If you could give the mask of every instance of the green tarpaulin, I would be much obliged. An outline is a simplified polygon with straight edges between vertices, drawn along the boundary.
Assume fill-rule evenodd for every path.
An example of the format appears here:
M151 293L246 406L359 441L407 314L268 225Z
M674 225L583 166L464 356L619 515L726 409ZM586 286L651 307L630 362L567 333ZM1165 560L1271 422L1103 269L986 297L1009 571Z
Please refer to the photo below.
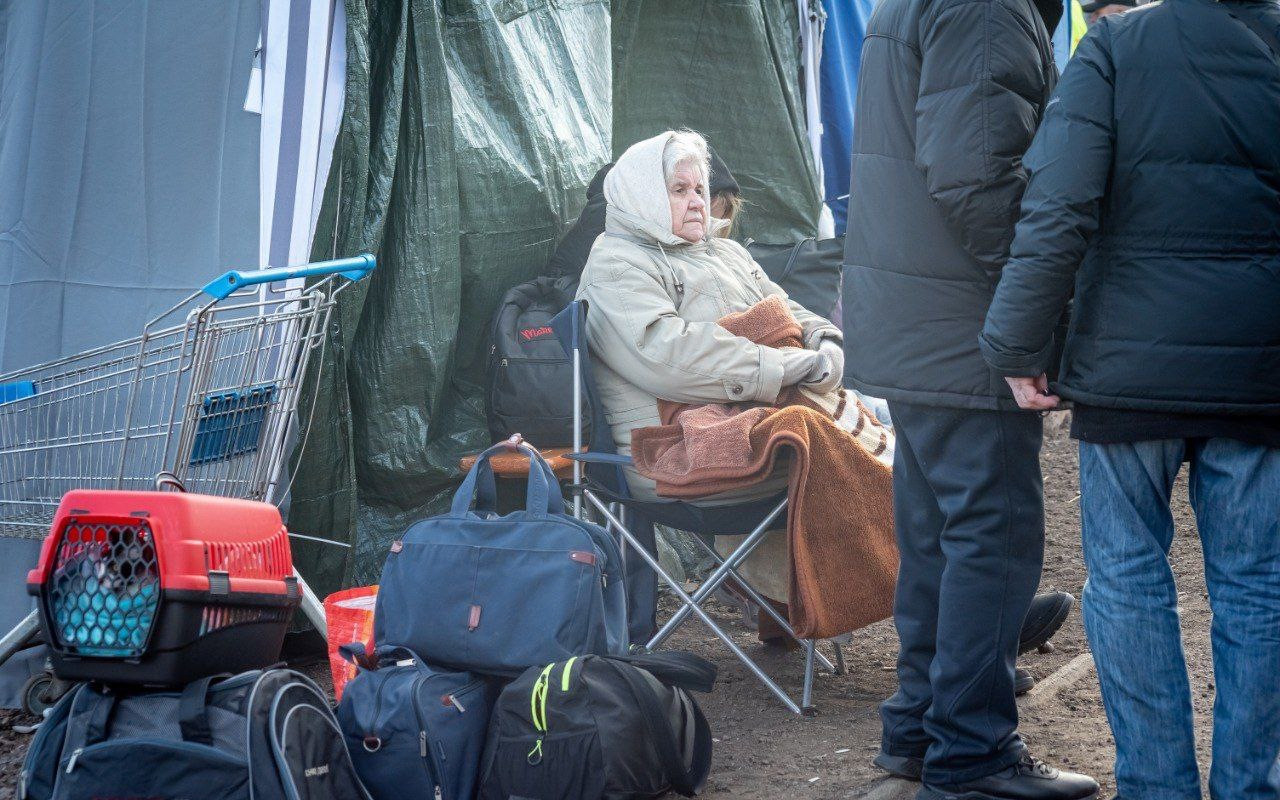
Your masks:
M346 547L297 541L294 560L318 592L376 580L388 542L414 520L444 510L458 480L457 459L486 445L483 386L490 316L505 290L540 273L558 237L580 211L587 182L614 151L666 127L691 127L705 132L742 183L750 211L740 234L777 242L814 234L819 204L812 165L800 126L795 7L784 0L680 2L581 0L347 0L348 79L344 117L315 240L314 259L374 251L380 264L372 278L344 294L330 331L317 387L300 412L310 426L298 451L289 515L290 530L354 545Z
M815 235L821 203L811 150L805 135L803 97L800 85L799 25L795 0L613 0L614 103L613 152L616 157L632 143L670 129L687 127L704 134L741 184L746 205L734 238L784 243Z
M440 510L454 487L459 457L486 444L482 387L489 317L505 289L539 274L561 230L579 213L586 183L609 154L610 115L609 11L606 0L447 0L348 0L346 106L313 257L375 252L379 266L371 280L344 296L330 336L313 421L302 449L290 505L290 529L355 544L353 549L298 543L298 568L321 591L376 579L388 541L410 521Z

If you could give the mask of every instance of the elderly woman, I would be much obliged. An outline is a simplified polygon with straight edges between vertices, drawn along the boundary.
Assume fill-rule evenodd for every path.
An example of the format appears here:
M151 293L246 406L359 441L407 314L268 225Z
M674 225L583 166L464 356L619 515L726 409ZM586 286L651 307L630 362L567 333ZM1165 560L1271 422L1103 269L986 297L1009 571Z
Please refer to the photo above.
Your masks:
M605 231L607 203L604 196L604 182L615 164L609 163L599 169L586 190L586 203L578 218L558 243L543 274L556 276L569 275L580 276L595 240ZM742 208L741 188L724 161L708 146L710 161L709 187L712 217L731 222L717 231L717 235L726 236L731 232L733 221Z
M588 300L587 337L597 361L597 387L619 451L629 453L632 429L659 424L658 398L686 403L775 402L783 387L805 382L822 391L839 385L843 363L841 332L829 321L788 300L788 307L802 328L805 348L770 349L729 333L716 322L730 312L746 310L772 294L787 299L784 291L768 279L741 244L712 235L725 223L710 215L707 144L697 132L667 132L629 147L608 175L604 188L607 205L605 233L596 240L582 275L577 297ZM699 501L708 505L733 503L780 493L786 481L778 480ZM633 472L628 476L634 497L655 499L654 483Z
M788 300L787 305L802 329L805 348L773 349L729 333L716 322L731 312L746 310L771 295L787 298L739 243L715 236L728 223L710 214L708 150L705 140L695 132L667 132L629 147L608 174L603 188L607 204L605 232L597 238L582 274L577 298L588 300L587 338L596 359L597 388L620 453L630 453L632 429L659 424L658 398L685 403L774 402L784 387L806 382L821 392L839 385L843 364L841 333L831 322ZM786 599L786 541L777 531L762 544L743 568L748 578L769 597ZM644 569L628 577L632 608L647 609L639 623L633 619L632 639L645 640L652 623L653 575ZM747 488L705 497L699 505L728 505L780 494L786 487L785 465L771 479ZM655 484L632 470L628 477L632 495L640 499L656 499Z

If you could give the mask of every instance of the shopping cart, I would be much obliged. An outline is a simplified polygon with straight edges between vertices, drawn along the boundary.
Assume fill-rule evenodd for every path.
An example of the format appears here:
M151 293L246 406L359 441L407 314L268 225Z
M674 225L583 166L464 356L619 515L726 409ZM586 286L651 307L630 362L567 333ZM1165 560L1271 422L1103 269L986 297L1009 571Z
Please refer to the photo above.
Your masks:
M144 326L141 336L0 376L0 537L43 538L64 493L73 489L152 489L159 483L175 483L193 492L279 503L286 488L280 485L286 460L299 428L296 411L311 352L322 346L335 299L346 286L367 276L377 266L373 255L250 272L228 271ZM0 640L1 663L37 632L34 614ZM314 596L305 590L303 608L323 632L323 609ZM302 287L306 278L320 278Z

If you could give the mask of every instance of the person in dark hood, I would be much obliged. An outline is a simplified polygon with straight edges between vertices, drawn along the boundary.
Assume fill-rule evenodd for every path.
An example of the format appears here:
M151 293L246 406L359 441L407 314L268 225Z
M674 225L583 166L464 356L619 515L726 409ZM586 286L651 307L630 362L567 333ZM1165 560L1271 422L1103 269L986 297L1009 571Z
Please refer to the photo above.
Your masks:
M921 800L1082 800L1096 797L1098 786L1090 777L1056 770L1031 757L1018 732L1014 671L1020 632L1040 580L1044 545L1043 493L1039 457L1043 429L1039 415L1019 409L1003 379L986 366L978 349L978 334L1008 253L1027 176L1021 163L1057 80L1051 35L1063 12L1061 0L882 0L870 19L859 72L843 290L846 386L888 401L897 439L893 472L895 524L901 562L895 601L895 623L899 636L898 691L882 705L883 737L876 764L901 777L922 779Z
M604 194L605 179L615 164L609 163L599 169L587 188L587 203L580 215L558 244L548 264L545 274L555 277L580 275L596 238L605 231L607 205ZM729 222L713 233L726 237L732 230L732 225L742 206L741 188L727 166L714 150L709 147L711 175L708 185L711 198L710 210L712 218Z

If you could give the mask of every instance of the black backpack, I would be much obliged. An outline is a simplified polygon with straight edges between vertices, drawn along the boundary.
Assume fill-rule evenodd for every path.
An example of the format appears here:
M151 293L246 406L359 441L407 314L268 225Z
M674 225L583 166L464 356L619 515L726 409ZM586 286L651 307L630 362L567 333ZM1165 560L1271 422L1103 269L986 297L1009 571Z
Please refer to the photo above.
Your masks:
M550 326L551 319L572 301L577 287L577 276L541 277L513 288L503 298L494 317L488 369L487 410L490 433L495 442L519 433L536 448L572 446L572 361L568 358Z
M214 678L201 678L179 691L118 691L93 684L82 684L55 705L32 739L21 774L18 795L23 800L79 800L83 798L182 798L186 800L370 800L354 770L346 745L323 692L306 676L284 669L248 672L214 683Z
M555 800L562 797L578 800L653 798L671 790L693 797L705 784L712 753L711 731L703 714L686 689L710 692L717 673L713 664L688 653L666 652L628 657L584 656L529 669L504 689L493 712L482 769L480 800Z
M757 261L772 281L782 287L792 299L812 312L827 319L833 319L840 296L844 241L842 237L818 240L810 237L794 244L766 244L748 240L746 246L753 259Z

